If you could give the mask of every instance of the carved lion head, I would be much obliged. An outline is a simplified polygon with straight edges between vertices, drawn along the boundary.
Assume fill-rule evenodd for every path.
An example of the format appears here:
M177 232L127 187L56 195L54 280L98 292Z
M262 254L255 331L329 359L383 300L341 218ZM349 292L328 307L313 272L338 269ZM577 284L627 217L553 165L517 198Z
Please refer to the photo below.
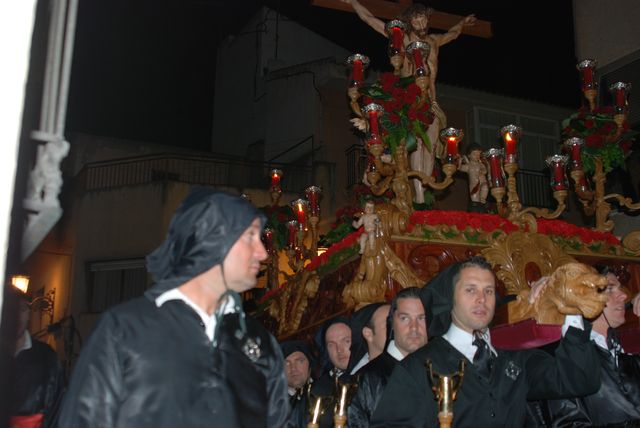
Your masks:
M547 295L556 305L560 313L565 314L581 314L587 318L595 318L601 313L607 300L607 296L600 292L607 287L607 278L601 275L592 267L585 264L574 262L576 263L568 263L558 268L551 276L547 285Z

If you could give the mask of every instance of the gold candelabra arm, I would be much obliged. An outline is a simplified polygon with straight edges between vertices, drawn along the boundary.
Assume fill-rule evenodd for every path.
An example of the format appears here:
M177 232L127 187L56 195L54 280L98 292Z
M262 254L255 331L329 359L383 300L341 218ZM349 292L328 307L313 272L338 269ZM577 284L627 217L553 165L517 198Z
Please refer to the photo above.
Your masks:
M347 94L350 99L350 105L352 110L356 116L360 118L364 118L361 108L357 100L361 97L358 87L354 86L347 89Z
M584 90L583 91L584 95L588 102L591 113L595 110L596 106L596 98L598 93L597 89L586 89Z
M509 162L504 164L504 169L508 176L507 183L507 204L510 212L515 213L519 212L522 208L517 192L516 174L518 170L518 164L515 162Z
M457 166L452 163L445 163L442 168L445 175L444 181L438 182L432 175L427 175L421 171L417 171L413 170L407 173L408 178L419 178L423 185L428 186L436 190L442 190L446 188L453 183L453 175L457 170Z
M393 176L386 176L383 181L375 184L370 185L370 187L371 191L374 195L379 196L383 195L389 188L390 187Z
M529 232L533 233L537 233L537 218L552 219L559 217L566 208L566 199L568 195L568 190L556 190L553 194L554 198L557 202L557 208L552 212L548 209L542 209L535 207L531 207L518 211L512 211L509 216L509 220L516 224L522 225L527 224L529 227Z
M318 225L320 217L316 215L310 215L309 220L311 235L311 249L310 247L311 258L317 254L318 242Z

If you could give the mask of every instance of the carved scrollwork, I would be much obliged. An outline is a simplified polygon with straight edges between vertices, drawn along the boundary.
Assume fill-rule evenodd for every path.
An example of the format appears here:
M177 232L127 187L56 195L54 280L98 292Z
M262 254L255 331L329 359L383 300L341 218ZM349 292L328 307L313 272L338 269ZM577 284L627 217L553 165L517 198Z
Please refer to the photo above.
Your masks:
M536 271L535 275L544 276L549 275L559 267L567 263L576 261L567 254L545 235L533 234L519 231L498 238L489 248L484 249L482 253L494 267L499 266L496 275L503 282L508 294L518 294L521 290L529 290L529 281L539 279L527 277L527 272Z
M633 255L640 255L640 231L634 231L627 234L623 239L622 244L625 250Z

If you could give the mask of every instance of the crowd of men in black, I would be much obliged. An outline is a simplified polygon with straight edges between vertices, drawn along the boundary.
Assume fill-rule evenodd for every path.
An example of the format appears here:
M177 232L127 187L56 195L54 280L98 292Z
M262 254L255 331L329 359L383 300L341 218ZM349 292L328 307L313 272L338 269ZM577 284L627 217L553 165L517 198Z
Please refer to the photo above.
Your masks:
M438 427L438 405L425 364L429 360L434 373L454 374L465 361L465 373L453 407L453 427L640 427L640 356L624 353L614 330L624 323L628 297L614 273L603 270L608 280L607 303L602 314L594 321L567 315L561 340L546 350L535 349L508 351L494 348L489 327L496 311L496 279L490 265L480 256L450 265L422 288L404 288L389 302L372 303L354 312L350 317L338 317L325 323L316 334L314 343L299 341L279 342L256 321L245 315L238 293L254 288L261 261L267 257L260 238L265 216L244 198L205 188L192 190L173 217L166 240L146 260L156 284L143 295L108 310L102 315L75 365L68 388L63 392L59 365L52 351L31 340L23 321L15 354L17 369L24 375L14 398L14 427L253 427L306 427L317 418L319 427L332 427L344 385L352 392L344 404L348 427ZM640 294L631 299L634 314L640 317Z

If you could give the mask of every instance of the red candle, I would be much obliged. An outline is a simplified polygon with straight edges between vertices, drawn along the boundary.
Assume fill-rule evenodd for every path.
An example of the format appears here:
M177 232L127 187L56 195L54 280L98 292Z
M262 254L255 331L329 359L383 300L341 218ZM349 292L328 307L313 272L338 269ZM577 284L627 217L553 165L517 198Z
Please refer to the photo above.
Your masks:
M364 72L363 61L357 59L353 61L352 80L358 83L358 84L362 83L364 76Z
M593 84L593 69L590 67L585 67L583 70L583 87L588 88L590 88Z
M298 230L298 223L296 220L292 220L287 222L288 236L288 244L289 248L295 248L296 244L296 237Z
M271 187L276 188L280 186L280 182L282 175L282 171L278 170L279 169L275 169L271 171Z
M293 205L297 218L297 220L300 225L300 226L304 226L305 222L305 205L307 205L306 201L302 199L299 199L295 201L294 200Z
M503 139L505 148L505 163L513 163L517 162L517 144L522 131L520 127L510 124L512 125L507 125L501 128L500 133Z
M456 157L458 156L458 140L455 136L451 136L447 138L447 156Z
M516 141L513 137L511 133L507 132L505 135L506 151L506 157L508 157L516 154Z
M265 228L264 231L263 237L265 247L268 253L273 251L273 230L269 228Z
M305 193L310 206L311 214L317 215L319 211L319 196L322 190L317 186L311 186L306 189Z
M501 158L501 151L496 149L491 149L486 153L489 163L490 169L491 187L504 187L504 179L502 171Z
M367 113L369 113L369 117L370 133L373 135L379 135L378 116L378 111L374 110L371 110Z
M622 88L617 88L615 91L615 101L616 107L620 108L624 108L626 103L626 94L624 89Z
M580 62L577 67L581 74L582 82L582 90L592 89L596 89L595 74L595 69L597 64L595 60L591 59L587 59Z
M583 141L581 138L573 137L566 141L566 146L570 149L571 161L571 166L572 170L582 170L581 149L582 149Z
M546 162L552 170L552 176L551 185L553 190L566 190L568 184L565 173L565 165L567 161L568 157L565 155L552 155L546 159Z
M554 190L566 190L565 182L564 165L560 162L554 162L553 164L554 182L552 186Z
M420 49L416 48L417 49L413 49L412 53L416 69L424 66L423 63L423 59L422 54Z
M392 43L392 47L395 49L401 50L403 45L404 34L401 28L397 27L393 27L392 30L392 37L391 39Z
M575 163L580 163L581 165L581 145L577 144L576 144L572 146L572 159L574 162Z

